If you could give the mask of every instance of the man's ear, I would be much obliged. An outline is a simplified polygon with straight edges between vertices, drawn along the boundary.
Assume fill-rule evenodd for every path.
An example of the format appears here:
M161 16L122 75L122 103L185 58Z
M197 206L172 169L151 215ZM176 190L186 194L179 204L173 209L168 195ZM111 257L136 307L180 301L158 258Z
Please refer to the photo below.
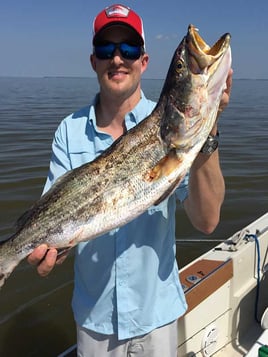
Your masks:
M146 52L143 56L141 61L142 65L142 73L146 70L148 65L149 60L149 56Z
M96 71L96 60L94 55L92 53L90 56L90 62L93 70Z

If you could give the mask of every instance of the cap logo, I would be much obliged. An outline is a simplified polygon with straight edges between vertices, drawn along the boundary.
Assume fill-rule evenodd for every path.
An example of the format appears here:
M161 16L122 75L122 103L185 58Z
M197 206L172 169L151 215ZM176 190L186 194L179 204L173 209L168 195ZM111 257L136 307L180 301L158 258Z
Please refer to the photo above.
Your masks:
M107 17L128 17L129 11L129 9L121 5L112 5L105 10Z

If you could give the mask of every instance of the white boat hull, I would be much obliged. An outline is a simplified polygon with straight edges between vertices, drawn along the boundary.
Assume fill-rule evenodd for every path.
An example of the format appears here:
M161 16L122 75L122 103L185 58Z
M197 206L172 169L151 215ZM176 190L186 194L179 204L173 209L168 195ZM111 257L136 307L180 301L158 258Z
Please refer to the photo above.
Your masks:
M185 287L185 293L189 308L187 312L178 322L178 336L179 342L178 357L188 356L220 356L231 357L247 355L257 339L264 332L255 318L256 314L259 320L268 304L268 214L267 213L241 231L237 233L226 241L183 268L180 274L180 278ZM259 250L257 249L255 237L259 246ZM256 296L259 291L259 298ZM260 268L258 272L258 262Z

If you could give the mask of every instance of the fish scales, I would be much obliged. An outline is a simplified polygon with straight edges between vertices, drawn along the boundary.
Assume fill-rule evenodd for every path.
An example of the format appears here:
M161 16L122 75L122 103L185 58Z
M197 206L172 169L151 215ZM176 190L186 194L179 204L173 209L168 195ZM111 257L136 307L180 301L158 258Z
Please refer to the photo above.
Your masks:
M208 46L198 33L194 26L190 25L187 33L175 51L159 100L152 114L117 140L114 144L93 161L63 175L39 201L18 220L17 232L0 245L0 287L18 264L39 245L44 243L51 247L60 248L71 247L82 241L93 239L115 228L122 226L142 213L151 206L158 203L172 193L184 177L201 148L215 122L219 104L231 63L230 35L226 34L219 39L213 47Z

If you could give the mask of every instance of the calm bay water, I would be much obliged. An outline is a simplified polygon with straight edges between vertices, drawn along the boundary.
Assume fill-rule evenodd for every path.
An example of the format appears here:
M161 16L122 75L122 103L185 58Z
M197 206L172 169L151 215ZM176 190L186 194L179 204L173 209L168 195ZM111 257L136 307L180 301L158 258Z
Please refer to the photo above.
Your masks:
M83 78L0 78L0 240L7 238L12 232L12 227L17 218L36 200L40 197L48 169L52 137L56 128L63 117L87 104L97 90L97 83L95 79ZM226 184L226 196L222 211L221 222L216 230L209 238L211 242L202 242L203 235L192 228L182 209L178 209L177 218L177 238L181 240L177 248L177 257L181 267L216 244L217 239L226 238L267 211L268 147L267 141L268 131L268 81L234 80L231 103L221 117L220 126L221 137L220 142L221 162ZM73 272L73 257L71 256L45 279L40 278L32 267L23 262L5 284L0 293L0 356L55 356L75 342L75 328L70 307ZM163 80L143 80L143 90L149 98L157 100L163 83ZM201 241L193 243L192 238Z

